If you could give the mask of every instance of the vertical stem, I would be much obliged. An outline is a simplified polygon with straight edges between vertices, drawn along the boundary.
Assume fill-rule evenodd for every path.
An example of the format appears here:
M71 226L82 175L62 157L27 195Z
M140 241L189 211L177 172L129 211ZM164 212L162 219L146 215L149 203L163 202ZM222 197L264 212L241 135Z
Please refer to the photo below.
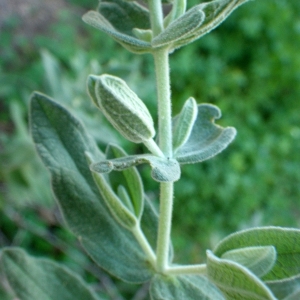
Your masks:
M155 68L156 72L157 92L158 100L159 144L160 148L166 157L172 157L172 131L171 108L170 74L169 73L169 56L168 49L159 49L154 54ZM163 272L167 269L169 261L170 238L172 221L173 199L173 182L166 183L161 183L160 188L160 205L159 222L157 244L156 254L157 256L157 262L156 267L159 272Z
M168 49L163 48L158 50L154 53L155 68L156 74L156 78L158 102L158 108L159 144L160 148L166 157L172 157L172 131L171 108L171 97L170 86L169 63L169 56Z
M161 183L160 190L160 204L159 223L157 243L157 247L156 251L157 261L156 265L157 271L162 272L162 273L168 268L169 260L170 240L172 221L173 199L173 182L168 183Z

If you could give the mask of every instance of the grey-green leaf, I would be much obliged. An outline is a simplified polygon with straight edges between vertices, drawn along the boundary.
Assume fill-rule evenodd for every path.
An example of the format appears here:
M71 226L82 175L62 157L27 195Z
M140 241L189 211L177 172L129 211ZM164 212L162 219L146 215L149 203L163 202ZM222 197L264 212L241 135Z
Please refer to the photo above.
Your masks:
M128 50L137 53L146 53L151 51L151 44L135 37L132 29L137 28L146 30L151 28L149 14L148 10L135 2L128 2L120 0L108 0L106 1L101 1L99 5L99 12L94 11L90 11L83 16L83 21L92 26L108 34Z
M202 3L192 8L188 11L181 17L183 18L188 15L195 11L199 11L203 13L205 17L203 21L186 35L181 38L173 43L171 50L178 48L190 43L208 33L212 30L218 26L238 7L244 3L248 2L250 0L216 0L214 1Z
M103 160L99 162L95 163L90 166L92 171L100 173L108 173L114 170L117 171L122 171L133 166L145 163L149 164L152 170L151 175L153 179L159 182L172 182L177 181L180 177L181 172L178 162L174 159L163 158L148 154L142 155L136 155L123 157L115 159L107 160Z
M72 300L76 299L93 300L100 299L83 281L80 277L65 267L47 259L34 258L25 253L26 252L19 248L5 248L2 253L1 260L4 272L9 283L18 298L24 300L54 300L58 299L63 300Z
M181 276L173 276L155 275L151 281L150 292L151 300L193 300L197 299L214 300L226 300L222 294L217 287L204 276L189 275Z
M226 299L235 300L276 300L276 299L268 287L257 277L251 272L247 269L241 265L235 262L225 259L221 259L215 256L211 251L207 251L207 274L209 279L218 287L226 295Z
M271 289L273 293L278 299L283 300L299 300L300 298L300 274L298 274L298 275L280 280L268 281L266 283L267 286Z
M95 160L105 159L104 155L100 152L94 140L88 135L80 122L76 119L64 108L45 95L38 93L32 95L30 123L32 135L38 152L44 163L52 174L52 185L55 195L65 219L70 229L80 240L86 251L97 264L115 276L130 282L141 282L148 281L152 276L153 272L148 261L141 248L134 238L133 234L115 221L99 192L91 173L86 159L85 152L89 152ZM157 223L157 217L153 210L146 201L144 214L142 218L143 230L152 237L156 233ZM148 220L147 224L143 221L144 217Z
M151 44L153 47L172 46L174 42L183 39L193 32L198 27L202 24L205 18L205 15L202 10L192 9L185 14L180 17L171 23L169 26L153 39Z
M300 230L298 229L275 227L271 226L267 227L254 228L237 232L228 236L219 243L214 250L215 255L219 257L224 253L230 250L246 247L257 246L267 246L272 245L276 248L277 257L275 265L269 273L262 278L265 280L274 280L285 279L283 278L294 276L300 273Z
M214 120L221 117L221 112L219 108L210 104L200 104L198 107L198 114L190 135L189 138L184 145L180 147L174 155L178 162L182 164L187 164L201 162L211 158L225 149L233 140L236 134L236 130L232 127L228 127L224 128L215 124L214 125Z
M88 81L88 91L94 103L103 113L111 123L124 137L133 142L140 143L151 139L155 134L153 120L145 104L138 97L127 85L123 80L117 77L105 74L105 75L98 76L90 75ZM91 90L94 86L95 90Z
M175 118L174 117L173 128L173 150L176 154L176 150L180 147L185 144L185 143L188 139L190 135L195 121L197 117L198 111L198 109L196 101L191 96L185 103L179 115Z
M248 247L231 250L226 252L222 254L221 258L233 261L238 263L242 265L248 269L256 275L256 276L261 277L268 273L274 265L276 260L276 249L272 246L259 246L255 247Z

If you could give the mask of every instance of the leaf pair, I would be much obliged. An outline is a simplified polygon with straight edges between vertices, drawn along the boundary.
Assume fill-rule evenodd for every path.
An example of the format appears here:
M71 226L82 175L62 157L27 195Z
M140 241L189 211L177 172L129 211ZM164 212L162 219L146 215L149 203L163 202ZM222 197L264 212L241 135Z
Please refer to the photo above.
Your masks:
M173 144L174 154L172 158L159 157L151 154L129 156L101 161L92 164L91 169L95 172L104 173L108 173L113 170L122 171L133 166L148 162L152 170L152 175L153 179L159 182L170 182L177 181L180 177L180 168L179 163L184 164L201 162L214 156L226 148L236 135L236 130L231 127L223 128L214 124L214 120L220 118L221 114L220 110L215 106L208 104L202 104L198 106L193 98L189 98L186 102L180 114L173 119ZM87 82L89 94L96 106L100 109L115 128L126 138L131 141L138 143L142 142L146 144L150 141L156 143L151 139L155 136L155 131L152 118L148 110L144 104L132 90L128 87L124 81L116 77L109 75L102 75L100 76L90 75Z
M276 227L261 227L238 232L229 236L220 242L213 252L208 251L207 256L207 270L208 278L218 286L229 299L247 299L251 300L260 299L277 299L284 300L298 299L300 292L299 286L300 262L300 230Z
M185 13L185 4L182 5L168 16L165 21L166 28L159 34L153 38L150 28L150 17L148 9L144 8L136 3L119 0L110 0L108 1L101 1L99 5L99 12L93 11L88 12L83 16L83 20L88 24L108 34L127 49L135 53L143 53L152 52L159 48L166 47L171 52L176 49L188 44L201 37L216 27L222 22L239 6L249 0L217 0L200 4L195 6Z

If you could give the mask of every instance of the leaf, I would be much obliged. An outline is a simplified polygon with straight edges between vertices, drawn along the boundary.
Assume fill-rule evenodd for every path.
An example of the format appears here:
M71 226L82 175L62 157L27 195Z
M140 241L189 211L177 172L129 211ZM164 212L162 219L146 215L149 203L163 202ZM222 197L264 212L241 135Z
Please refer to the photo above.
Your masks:
M276 260L276 249L272 246L260 246L256 247L248 247L231 250L226 252L222 254L221 259L225 259L230 260L242 265L248 269L256 275L256 276L261 277L268 273L274 265Z
M190 275L180 276L167 276L156 274L151 281L150 290L151 300L177 300L181 299L188 300L203 299L210 300L226 300L216 286L205 277L203 276Z
M276 300L276 299L266 285L257 277L251 272L247 269L241 265L232 261L225 259L221 259L215 256L211 251L207 251L207 275L210 280L226 295L226 299L235 300Z
M155 156L150 154L146 154L142 155L135 155L118 158L117 159L105 160L95 163L93 163L90 167L93 172L102 173L108 173L112 171L122 171L133 166L145 163L149 164L152 170L151 175L153 179L159 182L170 182L177 181L180 177L181 172L180 167L177 161L173 159L164 158Z
M19 299L26 300L54 300L58 299L63 300L71 300L78 299L93 300L100 299L88 287L79 276L78 276L65 267L47 259L34 258L28 255L21 248L4 248L1 259L5 275L11 287Z
M99 5L99 12L94 11L90 11L83 16L83 21L92 26L106 33L127 49L135 53L144 53L151 52L151 45L143 40L136 38L133 34L133 29L137 28L146 30L151 28L150 22L149 11L145 8L135 2L128 2L120 0L115 0L111 1L101 1Z
M31 100L31 110L30 123L32 135L39 154L51 173L53 190L65 219L70 229L80 240L84 248L94 261L100 266L115 276L129 282L141 282L148 281L152 276L152 270L148 261L141 248L134 238L132 233L117 223L112 216L98 190L91 173L84 152L89 152L95 160L105 159L104 155L100 152L95 142L86 132L81 123L77 120L64 108L56 103L48 97L39 93L34 93ZM153 237L157 227L157 218L151 206L145 201L145 210L142 220L144 230ZM143 221L144 216L149 221L148 226Z
M153 39L151 45L155 47L171 46L173 43L186 37L198 27L202 24L205 18L205 14L200 10L195 9L191 9L185 14L180 17L171 23L169 26Z
M280 280L268 281L266 282L267 286L271 289L274 294L278 299L291 300L299 300L300 292L300 274L298 274L298 275L284 279Z
M248 2L250 0L216 0L214 1L202 3L192 8L183 15L182 18L191 14L197 11L201 12L205 16L201 23L192 30L189 33L173 43L172 47L169 49L172 50L181 47L190 43L208 33L212 30L218 26L238 7L244 3Z
M277 255L277 259L273 268L267 275L262 278L265 280L275 280L282 279L296 275L300 273L300 230L296 229L277 227L268 227L254 228L237 232L228 236L219 243L214 250L215 255L219 257L224 253L230 250L246 247L259 246L267 246L272 245L275 247Z
M194 123L197 117L198 109L196 102L193 98L189 98L184 105L180 113L177 117L174 118L173 129L173 148L176 153L176 149L180 147L185 144L185 143L188 139L192 130Z
M211 158L225 149L233 140L236 134L236 130L232 127L228 127L224 128L215 124L214 125L214 120L221 117L221 112L218 107L210 104L200 104L198 107L198 114L189 138L183 146L178 149L174 156L179 163L184 164L197 163Z
M155 133L153 120L146 106L138 97L127 85L123 80L117 77L109 75L102 75L100 76L90 75L88 81L88 89L91 97L94 103L104 114L110 122L124 137L133 142L138 143L144 142L154 137ZM92 90L94 86L95 90Z

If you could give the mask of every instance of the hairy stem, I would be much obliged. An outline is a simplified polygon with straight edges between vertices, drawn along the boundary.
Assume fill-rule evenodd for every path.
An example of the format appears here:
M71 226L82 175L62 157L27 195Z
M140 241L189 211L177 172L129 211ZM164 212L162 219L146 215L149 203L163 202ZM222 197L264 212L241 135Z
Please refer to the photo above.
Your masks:
M171 108L170 76L169 73L169 58L168 49L160 49L155 52L154 56L156 75L158 106L159 144L160 148L166 157L172 157L172 131ZM157 263L156 267L159 272L163 272L168 267L169 259L170 239L172 220L173 198L173 182L161 183L160 188L160 204L159 223L157 245Z

